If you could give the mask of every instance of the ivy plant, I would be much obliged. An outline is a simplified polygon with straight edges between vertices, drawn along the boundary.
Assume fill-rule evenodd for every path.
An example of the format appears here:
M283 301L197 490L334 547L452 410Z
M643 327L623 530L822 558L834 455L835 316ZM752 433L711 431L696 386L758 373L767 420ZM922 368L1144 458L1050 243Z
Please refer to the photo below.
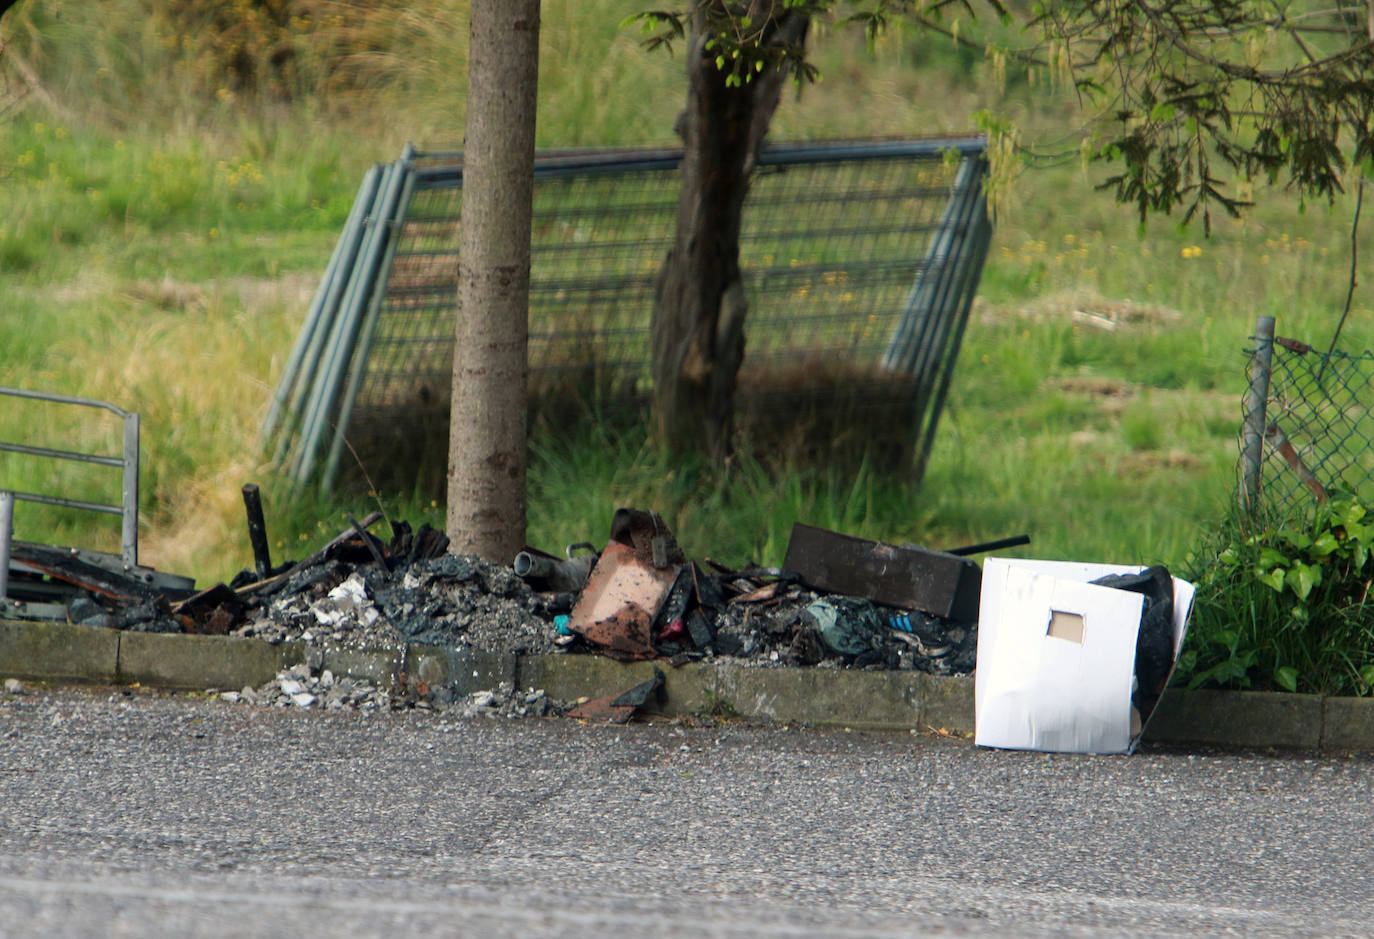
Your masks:
M1180 659L1175 680L1191 687L1253 688L1364 696L1374 688L1374 609L1368 602L1374 571L1374 507L1346 492L1318 506L1311 517L1300 522L1262 526L1236 521L1225 527L1220 538L1190 559L1188 574L1198 585L1187 647Z

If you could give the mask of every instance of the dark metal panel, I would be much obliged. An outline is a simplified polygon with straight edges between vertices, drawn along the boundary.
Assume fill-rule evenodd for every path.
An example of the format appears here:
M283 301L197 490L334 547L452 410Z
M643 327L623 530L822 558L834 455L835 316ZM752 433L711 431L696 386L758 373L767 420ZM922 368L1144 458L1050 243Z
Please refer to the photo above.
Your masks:
M948 553L886 544L795 522L783 566L798 575L812 589L866 598L887 606L917 610L960 622L973 622L977 617L981 570L975 562Z

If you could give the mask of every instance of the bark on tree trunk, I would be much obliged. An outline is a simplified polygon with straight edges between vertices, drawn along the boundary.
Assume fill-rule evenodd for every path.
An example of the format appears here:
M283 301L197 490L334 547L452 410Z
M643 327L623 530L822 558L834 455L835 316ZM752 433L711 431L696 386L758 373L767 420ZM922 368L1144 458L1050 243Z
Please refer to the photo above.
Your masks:
M736 378L744 353L744 323L748 309L739 266L739 241L743 206L755 157L780 98L784 74L772 71L742 86L730 87L705 45L704 12L694 13L687 49L688 100L678 125L685 147L675 241L660 272L652 322L654 409L660 438L675 450L698 449L719 460L730 451ZM809 19L799 14L785 13L777 19L770 41L803 43Z
M475 554L508 564L525 542L527 349L530 242L540 0L472 0L470 16L470 50L459 278L459 311L456 329L450 420L447 532L454 552Z

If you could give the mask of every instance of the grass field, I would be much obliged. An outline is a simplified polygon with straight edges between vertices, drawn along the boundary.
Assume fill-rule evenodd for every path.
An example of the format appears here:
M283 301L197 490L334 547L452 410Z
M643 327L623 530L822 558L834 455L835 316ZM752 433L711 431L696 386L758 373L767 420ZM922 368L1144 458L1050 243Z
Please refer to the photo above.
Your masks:
M267 464L256 437L269 397L366 165L395 158L407 139L429 149L457 145L463 128L465 3L390 4L394 16L359 25L373 31L345 86L283 102L229 87L198 87L188 78L192 55L168 41L137 1L25 3L6 16L0 174L1 384L103 398L143 415L143 561L211 583L250 563L239 488L251 480L263 487L277 560L304 555L373 503L335 504L291 492ZM1105 172L1072 159L1021 175L997 201L997 232L931 464L922 486L860 468L797 466L781 472L745 461L722 472L672 461L651 447L606 440L593 429L572 439L532 441L528 541L548 548L605 537L612 509L626 503L662 511L690 555L778 563L795 519L882 539L944 547L1027 532L1027 556L1179 564L1232 502L1247 341L1257 315L1276 315L1281 333L1326 345L1346 297L1352 201L1302 208L1285 194L1256 191L1257 208L1239 222L1219 221L1210 239L1157 219L1142 232L1134 215L1094 188ZM964 132L977 108L998 107L1052 147L1077 121L1073 99L1015 82L1005 89L947 41L894 33L870 54L856 36L820 32L814 42L823 82L785 100L772 129L776 139ZM618 22L639 0L544 0L538 145L667 144L683 92L679 58L643 51ZM0 415L0 438L65 449L115 447L113 424L82 430L50 414L7 405ZM118 530L23 505L15 512L17 538L114 548ZM442 506L404 495L383 494L389 516L442 525ZM8 487L51 489L48 471L9 456L0 465ZM1369 300L1358 295L1343 346L1363 350L1371 341ZM94 497L80 466L56 484Z

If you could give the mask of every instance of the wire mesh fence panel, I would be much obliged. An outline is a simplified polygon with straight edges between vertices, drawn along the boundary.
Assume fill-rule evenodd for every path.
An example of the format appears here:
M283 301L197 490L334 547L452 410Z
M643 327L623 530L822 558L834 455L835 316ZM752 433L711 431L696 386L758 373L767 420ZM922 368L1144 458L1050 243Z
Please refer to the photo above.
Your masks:
M1252 390L1257 382L1263 385L1264 397L1252 394L1246 404L1245 433L1259 459L1247 461L1243 453L1240 470L1242 501L1263 517L1278 520L1302 518L1320 503L1343 491L1374 499L1374 351L1354 354L1336 350L1325 353L1299 340L1275 337L1262 322L1250 353Z
M933 236L956 217L964 228L987 222L980 189L955 187L960 161L981 160L981 137L934 141L780 145L761 154L744 209L739 256L748 306L745 358L739 375L736 414L741 446L775 446L780 436L832 445L836 438L884 435L906 450L920 438L918 384L909 370L883 363L900 323L932 313L911 308L921 276L948 260L933 251ZM529 342L531 421L537 432L559 432L580 419L642 428L652 387L650 328L659 271L672 244L678 210L680 150L543 153L537 161L532 225ZM459 154L410 154L412 189L402 220L392 233L393 250L364 355L353 355L349 374L358 387L344 434L352 454L341 468L361 469L371 484L443 492L452 355L457 309L462 190ZM953 287L940 292L942 305L965 315L976 279L944 271ZM961 262L978 253L965 240L956 242ZM977 211L950 214L951 201L963 199ZM942 364L957 354L940 349Z

